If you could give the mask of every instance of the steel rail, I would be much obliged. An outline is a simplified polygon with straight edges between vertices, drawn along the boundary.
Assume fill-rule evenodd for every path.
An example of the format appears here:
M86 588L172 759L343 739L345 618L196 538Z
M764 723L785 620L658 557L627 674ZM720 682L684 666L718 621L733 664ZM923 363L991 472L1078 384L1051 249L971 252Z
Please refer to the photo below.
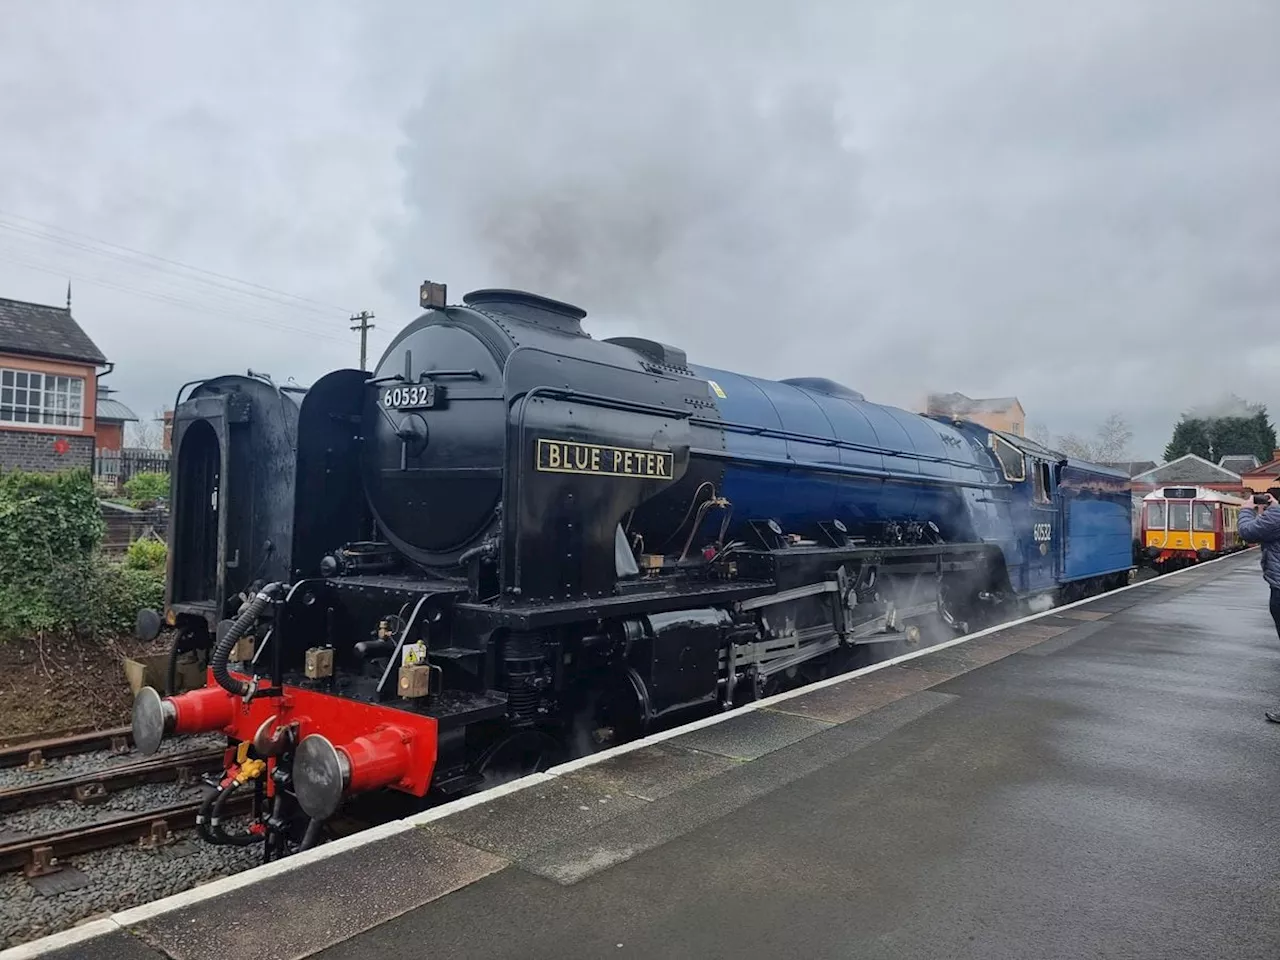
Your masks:
M111 792L143 784L158 783L174 780L182 782L184 777L222 768L225 752L221 747L195 752L179 753L92 771L76 775L0 789L0 814L12 812L62 800L76 800L83 803L91 803L104 798Z
M133 743L131 726L123 726L70 735L27 741L0 747L0 768L9 768L26 765L39 766L39 761L99 750L126 752Z
M59 861L64 858L150 838L155 841L173 831L193 829L200 806L200 802L190 802L111 818L87 824L0 842L0 873L45 865L39 872L48 872L48 865L56 869ZM251 808L253 796L231 798L227 805L229 812L242 813Z

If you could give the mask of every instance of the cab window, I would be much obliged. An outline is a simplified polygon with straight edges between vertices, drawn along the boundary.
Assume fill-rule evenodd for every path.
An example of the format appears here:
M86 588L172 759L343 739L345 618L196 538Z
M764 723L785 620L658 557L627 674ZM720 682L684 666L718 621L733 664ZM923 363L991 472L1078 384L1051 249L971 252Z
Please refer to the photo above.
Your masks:
M1205 503L1193 503L1193 529L1197 531L1212 531L1214 528L1214 513L1212 505Z
M1035 497L1036 501L1044 503L1050 502L1050 468L1048 463L1037 461L1034 465L1035 489Z
M1190 522L1191 504L1187 502L1168 503L1168 530L1190 531Z
M1148 529L1164 529L1166 517L1165 503L1161 502L1149 502L1146 506L1146 525Z
M1024 459L1022 453L1006 441L992 433L990 440L991 447L999 462L1006 480L1010 482L1018 482L1025 479L1025 472Z

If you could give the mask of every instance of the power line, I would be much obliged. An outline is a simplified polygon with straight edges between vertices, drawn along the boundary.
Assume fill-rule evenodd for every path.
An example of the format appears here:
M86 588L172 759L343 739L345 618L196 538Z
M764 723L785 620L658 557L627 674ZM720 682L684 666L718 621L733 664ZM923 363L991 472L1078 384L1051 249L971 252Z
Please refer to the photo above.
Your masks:
M220 308L201 301L187 300L167 293L133 287L120 283L27 261L0 253L0 262L5 262L29 269L86 283L206 314L225 317L233 321L272 328L308 337L346 343L345 337L327 334L312 328L302 328L283 323L276 319L251 315L234 309Z
M152 263L138 262L139 266L158 269L154 264L162 264L250 289L233 291L251 296L259 296L264 293L331 311L350 313L346 308L195 266L176 259L164 257L60 227L27 217L0 210L0 228L123 262L137 262L110 251L119 251L132 257L139 257ZM188 278L216 286L198 276ZM108 249L95 249L88 244L94 244ZM40 230L33 230L20 224L28 224ZM261 291L257 295L250 291Z

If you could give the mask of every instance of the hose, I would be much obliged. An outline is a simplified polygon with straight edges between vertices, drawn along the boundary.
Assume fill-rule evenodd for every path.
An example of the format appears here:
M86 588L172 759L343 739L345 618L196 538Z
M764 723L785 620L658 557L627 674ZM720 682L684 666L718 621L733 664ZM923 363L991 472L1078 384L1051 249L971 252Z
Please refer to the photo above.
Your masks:
M223 689L235 696L242 697L249 695L251 687L249 682L231 677L228 667L228 658L233 647L255 622L262 612L279 594L284 586L277 582L266 585L246 606L223 637L215 645L210 660L210 665L214 678Z
M299 852L307 850L314 846L319 837L323 823L324 822L316 818L311 818L305 831L304 836L299 847Z
M236 780L219 789L213 800L208 826L213 843L221 845L246 846L257 842L263 838L258 835L250 832L235 834L226 834L221 825L222 814L226 804L242 785L240 781Z
M208 827L213 805L222 789L220 785L216 790L210 790L202 801L201 807L196 818L197 831L200 839L211 844L216 843Z

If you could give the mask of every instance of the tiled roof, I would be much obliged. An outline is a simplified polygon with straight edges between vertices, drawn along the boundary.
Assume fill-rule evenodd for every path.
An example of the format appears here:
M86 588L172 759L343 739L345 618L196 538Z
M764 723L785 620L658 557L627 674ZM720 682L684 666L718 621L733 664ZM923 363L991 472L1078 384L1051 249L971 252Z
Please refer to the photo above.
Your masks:
M96 420L101 421L130 421L137 422L139 418L130 408L118 401L100 397L96 404Z
M1280 476L1280 457L1246 472L1251 476Z
M107 362L103 354L72 317L69 309L0 298L0 352L79 361L99 365Z
M1131 478L1151 470L1157 466L1156 462L1144 460L1144 461L1105 462L1101 464L1126 473Z
M1194 454L1187 454L1174 460L1132 477L1133 480L1155 484L1175 483L1192 484L1221 484L1228 483L1241 484L1240 475L1210 462Z
M1234 454L1224 456L1219 460L1218 465L1237 474L1242 474L1257 467L1259 463L1257 457L1251 454Z

